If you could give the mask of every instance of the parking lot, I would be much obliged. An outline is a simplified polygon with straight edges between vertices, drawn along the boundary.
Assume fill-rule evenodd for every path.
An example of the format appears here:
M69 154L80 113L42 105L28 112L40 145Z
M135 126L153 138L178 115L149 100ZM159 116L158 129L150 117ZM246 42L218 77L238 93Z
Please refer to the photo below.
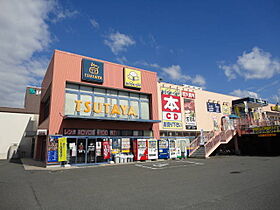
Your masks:
M0 161L0 209L120 209L279 209L280 203L280 157L254 157L220 156L207 159L195 159L141 162L131 164L110 166L55 170L26 171L21 163L9 163L5 161Z

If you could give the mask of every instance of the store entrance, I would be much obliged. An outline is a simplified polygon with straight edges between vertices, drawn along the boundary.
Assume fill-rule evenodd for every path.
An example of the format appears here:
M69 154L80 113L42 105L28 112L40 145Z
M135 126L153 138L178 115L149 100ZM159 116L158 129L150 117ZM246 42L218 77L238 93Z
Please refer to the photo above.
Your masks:
M102 138L68 138L67 141L67 162L70 164L91 164L103 162L107 161L107 157L105 160L103 151L104 149L104 143L102 142L106 142L109 140Z

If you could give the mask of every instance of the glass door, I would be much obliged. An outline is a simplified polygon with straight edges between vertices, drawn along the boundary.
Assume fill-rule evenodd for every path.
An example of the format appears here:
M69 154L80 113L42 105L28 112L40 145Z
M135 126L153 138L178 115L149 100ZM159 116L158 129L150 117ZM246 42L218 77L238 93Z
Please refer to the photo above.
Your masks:
M88 140L87 145L87 163L96 163L96 139L86 139Z
M87 143L86 139L78 139L77 142L77 159L76 163L79 164L86 163L86 147L87 147L86 143Z
M68 138L67 141L67 162L70 164L74 164L76 163L77 155L77 139L75 138Z

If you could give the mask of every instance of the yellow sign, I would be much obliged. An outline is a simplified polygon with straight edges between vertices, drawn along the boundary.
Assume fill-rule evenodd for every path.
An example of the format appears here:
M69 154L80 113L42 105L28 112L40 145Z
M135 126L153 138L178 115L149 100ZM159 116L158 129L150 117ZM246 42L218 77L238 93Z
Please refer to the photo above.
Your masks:
M277 103L276 105L271 107L272 112L273 111L277 111L280 112L280 107Z
M231 113L231 107L227 104L223 104L222 107L222 113L225 115L230 115Z
M259 134L258 137L269 137L276 136L278 134Z
M162 87L161 88L161 94L168 95L180 96L180 90L170 88Z
M65 137L61 138L59 138L58 141L58 160L59 162L63 161L67 161L67 138Z
M129 87L134 88L141 89L141 83L142 85L141 78L141 71L136 70L127 68L124 68L124 85L125 87Z

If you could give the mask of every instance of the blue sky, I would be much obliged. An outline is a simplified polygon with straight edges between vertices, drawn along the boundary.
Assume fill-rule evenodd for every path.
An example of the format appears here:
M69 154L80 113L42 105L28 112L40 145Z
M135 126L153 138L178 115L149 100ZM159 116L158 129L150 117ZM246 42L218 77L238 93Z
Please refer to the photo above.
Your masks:
M18 106L22 104L24 89L25 85L32 85L39 86L49 60L54 49L58 49L105 60L158 72L159 77L168 82L201 86L205 89L210 91L239 96L257 96L275 104L280 98L280 45L279 41L280 33L280 2L268 0L260 1L182 1L159 1L154 0L146 1L105 1L76 1L72 0L56 1L36 1L30 0L22 1L13 0L1 2L0 26L5 32L0 37L0 50L6 54L0 58L0 80L1 84L0 97L6 99L0 102L0 106Z

